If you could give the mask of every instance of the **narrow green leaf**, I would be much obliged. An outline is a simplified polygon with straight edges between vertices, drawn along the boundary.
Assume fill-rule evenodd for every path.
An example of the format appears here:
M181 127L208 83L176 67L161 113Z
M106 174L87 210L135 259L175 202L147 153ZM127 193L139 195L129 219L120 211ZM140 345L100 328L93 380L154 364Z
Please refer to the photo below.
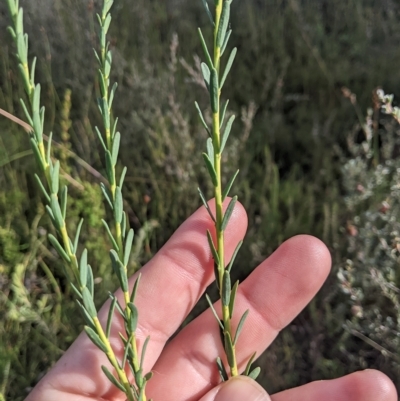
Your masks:
M204 206L209 214L211 218L214 222L215 224L216 220L215 217L214 217L210 208L203 193L199 187L198 189L199 195Z
M81 219L79 223L76 231L74 243L73 248L73 253L75 254L77 251L77 246L78 248L80 234L84 219Z
M210 82L210 90L209 88L210 93L211 109L214 114L218 113L219 109L219 91L218 74L215 68L214 67L211 71Z
M116 241L115 240L107 223L103 218L102 221L102 222L105 228L111 242L114 248L117 252L119 252L119 248Z
M40 108L40 101L41 89L41 85L39 84L37 84L34 89L33 97L32 102L32 109L34 115L36 113L39 114Z
M87 287L89 290L93 298L94 294L94 282L93 271L90 265L88 263L87 268L88 268L87 281Z
M53 136L53 132L50 132L49 138L48 141L46 157L47 162L50 166L52 164L51 155L52 140ZM54 194L54 191L53 192Z
M222 288L221 299L223 306L229 306L231 291L231 282L230 273L226 270L225 270L223 275Z
M138 288L141 277L141 273L139 273L135 281L132 292L130 299L130 302L134 303L136 298Z
M237 291L239 284L239 280L237 280L232 288L229 304L229 315L231 319L233 317L234 305L235 300Z
M225 367L220 357L217 357L216 361L219 373L221 378L223 382L226 381L228 381L229 377L227 372L226 371Z
M51 206L46 205L45 208L46 208L46 212L47 212L51 220L54 227L56 227L56 223L54 217L54 215L50 207Z
M224 334L224 345L225 351L227 358L229 366L232 367L235 365L235 358L232 341L231 337L229 333L230 332L225 331Z
M119 187L122 189L127 170L127 167L125 166L122 171L120 179Z
M115 135L117 126L119 119L117 116L114 121L113 127L112 130L112 137L111 135L112 139L113 139ZM111 104L110 106L110 111L111 109Z
M219 257L213 241L211 233L208 229L207 231L207 237L210 249L212 253L213 258L215 262L215 263L219 264Z
M33 151L37 163L42 172L44 172L45 171L44 162L41 155L37 144L35 140L36 139L30 138L31 147Z
M236 55L237 53L237 48L235 47L231 52L226 65L220 84L220 88L222 88L228 75L230 71Z
M134 233L133 229L130 229L127 236L125 244L124 255L124 259L123 264L124 262L124 266L127 266L129 261L130 254L131 252L134 235Z
M222 153L224 149L228 138L232 127L232 125L235 119L235 115L232 115L229 119L225 127L224 132L222 136L220 151Z
M202 2L203 4L207 14L213 26L215 25L213 18L208 5L207 0L202 0Z
M33 121L28 110L24 101L22 100L24 99L20 99L20 103L30 126L33 127Z
M80 292L73 283L72 283L70 279L68 279L68 281L76 296L80 299L82 299L82 296ZM68 273L66 276L68 277ZM66 270L63 271L67 272Z
M222 197L222 201L224 201L228 195L235 180L239 172L239 170L237 170L235 174L232 177L226 186L224 191L223 192Z
M58 200L56 195L51 194L50 198L50 205L54 218L54 220L56 224L56 228L59 229L64 226L64 221L62 217L62 214Z
M131 333L131 334L128 339L127 343L125 346L124 354L123 357L122 362L120 366L123 370L124 369L127 361L128 354L131 354L131 349L132 345L131 344L134 334L135 333Z
M229 99L228 98L225 102L222 112L220 116L220 128L222 128L224 122L227 109L229 103Z
M251 366L253 362L256 355L256 352L254 352L249 359L249 360L244 371L243 375L248 376L251 368Z
M107 353L107 348L105 344L103 343L98 335L92 328L88 326L84 326L84 329L86 333L92 342L100 349L105 353Z
M204 38L202 32L200 28L198 28L198 31L201 43L203 48L204 54L206 58L207 64L210 69L213 68L213 64L208 48Z
M108 150L107 149L101 133L97 126L95 126L95 131L98 137L100 142L102 145L104 151Z
M35 73L36 69L37 57L34 57L31 65L30 74L31 85L34 86L35 84Z
M115 95L116 89L117 91L118 84L115 82L112 87L110 92L109 101L109 106L111 109ZM116 124L114 124L113 130L113 134L114 136L115 128ZM116 120L117 122L117 119Z
M24 88L27 94L30 94L31 92L31 84L22 64L18 64L18 68L20 72L20 74L23 80L24 86ZM32 125L33 127L33 124Z
M116 308L122 317L125 319L125 316L124 311L118 300L115 296L115 295L110 292L109 291L109 296L111 300L116 301Z
M57 252L61 258L65 260L68 263L72 262L71 261L69 257L61 245L58 241L52 234L48 234L48 238L50 242Z
M138 312L137 308L133 303L129 302L128 304L129 310L130 308L131 313L129 321L129 328L131 333L134 333L136 330L138 322Z
M10 25L9 27L8 25L7 30L10 34L13 40L14 41L15 41L17 36L15 31ZM11 13L12 15L14 14L12 13ZM11 3L12 5L12 2Z
M207 301L213 314L222 330L224 329L224 327L213 305L211 300L208 295L209 294L205 294L206 298Z
M149 342L150 338L150 336L147 336L144 342L141 353L140 365L139 365L141 369L143 369L145 354L146 354L147 346Z
M114 2L114 0L106 0L103 4L103 15L108 13L110 10Z
M108 369L106 366L102 365L101 368L111 383L121 391L125 393L126 391L125 387L120 383L118 381L114 376Z
M243 243L242 239L237 245L229 263L227 270L230 272L232 268L234 262L238 252Z
M97 313L92 296L90 293L89 289L87 287L83 287L82 290L82 294L83 304L88 313L91 317L91 318L95 318L97 315Z
M52 194L58 195L59 185L59 175L60 163L58 159L54 165L51 177L51 186Z
M115 306L116 308L117 299L115 298L113 298L111 302L110 307L108 313L107 323L106 328L106 337L109 338L110 336L111 329L113 316L114 316Z
M212 164L212 165L214 169L214 149L213 142L211 138L208 138L207 141L207 153L210 160Z
M253 378L251 379L256 380L259 375L261 371L261 368L260 367L256 367L253 371L249 373L248 377Z
M82 253L81 256L79 265L80 275L80 279L81 285L85 287L87 284L88 272L87 253L87 249L85 248Z
M214 267L213 265L214 270L214 274L216 279L216 284L218 291L220 290L219 269L219 263L216 263L214 260Z
M142 373L142 369L139 369L136 373L135 371L135 375L134 375L136 383L139 389L142 387L143 383Z
M105 62L104 67L105 75L109 81L110 71L111 73L112 59L112 55L111 51L107 51L106 54ZM107 101L108 112L110 109L110 108Z
M223 45L221 49L221 56L223 55L227 47L227 45L229 41L230 37L232 33L232 30L230 29L226 32Z
M211 74L210 69L206 63L202 62L201 64L201 68L204 81L208 90L210 90L210 78Z
M96 329L93 323L93 321L89 314L88 313L85 308L79 300L76 300L77 303L82 313L82 315L87 325L95 331Z
M215 170L211 161L206 153L202 153L203 157L205 163L210 176L213 184L216 188L218 185L218 179Z
M65 221L66 215L67 202L68 194L68 187L66 186L64 186L61 191L60 195L60 199L62 215L62 216Z
M111 199L111 195L109 191L102 181L100 184L101 190L105 199L106 199L112 210L114 209Z
M199 117L201 122L203 126L207 132L209 136L211 136L211 132L210 129L207 124L205 120L202 112L196 100L195 102L195 106L198 112Z
M41 181L40 177L35 173L35 178L42 192L45 197L47 202L50 203L50 197L47 192Z
M230 202L224 214L224 216L221 225L221 229L223 232L226 228L228 224L230 218L234 209L235 205L237 201L237 196L234 196L230 201Z
M112 147L112 162L114 166L115 166L117 162L120 145L120 142L121 136L119 132L117 132L114 137Z
M119 267L120 273L119 278L120 276L120 281L121 287L124 292L128 292L129 291L127 273L125 267L123 266L121 262L119 262Z
M230 14L230 7L232 0L224 0L219 24L218 29L216 41L216 46L220 48L223 46L227 30L229 24Z
M112 19L110 14L107 14L107 15L104 21L103 28L106 33L107 33L111 22L111 18Z
M121 227L122 238L125 239L126 233L126 228L127 230L126 224L127 226L127 213L125 212L123 212L123 216L122 220Z
M115 221L119 224L121 224L122 220L123 210L123 202L121 189L120 187L116 187L115 197L114 206L114 215Z
M19 58L21 63L25 65L27 64L27 53L26 44L24 38L25 37L21 34L18 34L17 37L17 50Z
M243 328L244 323L248 315L249 311L250 310L246 310L244 314L242 316L238 324L234 339L233 344L236 345L240 334Z

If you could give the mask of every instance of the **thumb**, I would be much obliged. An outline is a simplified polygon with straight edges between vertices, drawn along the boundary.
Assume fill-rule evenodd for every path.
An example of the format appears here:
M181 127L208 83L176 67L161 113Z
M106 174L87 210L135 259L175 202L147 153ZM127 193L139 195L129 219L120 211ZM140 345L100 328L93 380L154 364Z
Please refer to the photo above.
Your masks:
M222 384L212 390L203 397L202 397L200 401L271 401L270 397L260 385L250 378L243 376L237 376Z

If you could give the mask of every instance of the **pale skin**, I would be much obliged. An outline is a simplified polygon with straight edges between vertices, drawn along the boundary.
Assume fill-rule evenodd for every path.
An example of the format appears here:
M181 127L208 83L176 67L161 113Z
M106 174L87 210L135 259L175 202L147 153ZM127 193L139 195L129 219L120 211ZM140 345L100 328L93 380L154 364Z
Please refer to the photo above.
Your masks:
M142 275L136 304L139 310L139 321L138 334L140 348L147 335L151 336L146 355L145 371L153 370L154 376L148 384L147 395L155 401L213 401L219 392L221 401L225 390L227 399L233 399L228 393L226 384L220 385L214 359L219 355L223 355L217 324L209 309L189 324L169 341L208 286L214 279L212 260L205 233L207 229L212 230L213 225L205 209L201 208L183 223L167 243L141 271ZM239 368L243 370L249 356L256 350L259 356L272 342L282 328L289 324L317 293L328 275L331 265L330 255L325 245L314 237L303 235L291 238L283 244L267 259L240 285L236 301L234 326L245 309L251 309L237 347ZM100 368L101 363L108 365L106 358L90 341L85 334L81 334L55 366L30 393L25 401L125 401L125 396L107 380ZM387 377L378 371L368 370L333 380L315 382L269 396L254 383L261 395L257 398L247 398L247 401L269 400L274 401L397 401L396 389ZM244 237L247 226L247 216L242 206L238 203L226 230L226 260L229 260L238 241ZM119 355L123 352L117 337L118 331L122 331L121 321L115 316L113 329L114 343ZM245 379L234 384L240 389L254 384ZM107 302L99 313L103 323L106 318L108 306ZM135 283L133 276L129 284Z

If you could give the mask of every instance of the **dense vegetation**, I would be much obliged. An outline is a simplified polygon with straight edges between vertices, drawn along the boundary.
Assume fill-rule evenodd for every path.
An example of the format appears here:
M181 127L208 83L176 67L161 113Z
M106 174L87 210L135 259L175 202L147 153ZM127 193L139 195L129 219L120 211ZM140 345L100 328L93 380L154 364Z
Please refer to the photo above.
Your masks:
M249 214L249 232L238 260L242 279L285 239L298 233L310 233L322 239L332 251L334 266L329 280L316 299L279 337L263 358L261 381L270 392L318 379L330 378L367 367L382 369L400 386L399 346L400 318L399 220L399 124L382 113L374 92L378 86L400 98L400 6L390 0L248 0L236 3L232 13L233 35L240 54L226 86L231 109L241 116L227 149L226 169L241 169L236 191ZM119 0L113 10L112 39L115 79L120 84L115 106L122 134L121 160L130 169L126 181L130 222L136 233L134 269L146 262L158 250L180 223L200 205L196 182L207 188L206 172L197 151L206 140L192 102L207 96L199 69L200 49L195 27L206 25L200 1L166 0ZM51 228L33 175L35 166L25 131L5 118L0 118L0 396L19 401L60 356L81 329L70 287L66 285L57 255L47 243L46 234ZM100 305L115 284L108 265L107 239L99 219L106 214L98 184L105 172L93 129L100 119L95 101L98 90L94 61L96 1L22 0L31 53L39 56L38 75L47 112L46 132L53 130L64 179L70 182L72 226L83 216L87 224L82 238L94 258L98 292L105 296L97 301ZM6 32L8 20L5 4L0 2L0 108L22 118L23 114L18 99L23 95L10 38Z

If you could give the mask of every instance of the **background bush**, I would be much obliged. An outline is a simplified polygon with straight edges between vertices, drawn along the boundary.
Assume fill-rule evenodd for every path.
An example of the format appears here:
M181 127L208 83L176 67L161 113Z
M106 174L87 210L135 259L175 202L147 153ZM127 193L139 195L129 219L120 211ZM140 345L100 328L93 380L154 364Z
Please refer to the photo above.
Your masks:
M279 337L263 358L261 383L271 392L319 379L330 378L368 367L381 369L390 376L399 390L399 272L396 246L399 216L398 173L398 124L382 115L372 93L379 85L400 97L400 6L392 0L248 0L234 4L232 41L238 46L239 56L226 87L231 109L241 116L241 123L235 126L227 153L226 171L241 166L235 189L249 214L249 232L238 261L237 275L243 278L284 240L297 233L310 233L322 239L331 250L335 266L330 278L316 299ZM200 1L166 0L119 0L114 7L111 34L115 62L114 79L120 84L114 110L120 118L122 165L129 166L126 181L130 223L137 233L133 270L148 260L187 216L199 206L197 182L207 191L207 182L199 151L205 137L192 102L206 96L199 70L200 47L195 27L207 25ZM20 400L62 354L80 330L72 294L62 277L61 264L52 249L47 247L46 234L50 228L33 175L35 168L26 135L18 126L1 117L0 121L0 391L10 400ZM53 131L62 165L64 179L70 182L72 226L85 216L85 240L94 260L99 305L115 284L107 262L107 241L99 218L106 214L98 187L104 169L93 128L100 123L95 100L98 92L92 48L96 45L94 17L98 2L63 0L22 0L31 53L39 56L38 73L46 109L46 132ZM0 6L0 107L16 115L23 116L18 99L23 96L10 39L6 33L7 13L3 1ZM374 154L365 134L366 123L377 140L378 151ZM383 200L391 206L386 213L381 213ZM94 170L81 163L83 158Z

